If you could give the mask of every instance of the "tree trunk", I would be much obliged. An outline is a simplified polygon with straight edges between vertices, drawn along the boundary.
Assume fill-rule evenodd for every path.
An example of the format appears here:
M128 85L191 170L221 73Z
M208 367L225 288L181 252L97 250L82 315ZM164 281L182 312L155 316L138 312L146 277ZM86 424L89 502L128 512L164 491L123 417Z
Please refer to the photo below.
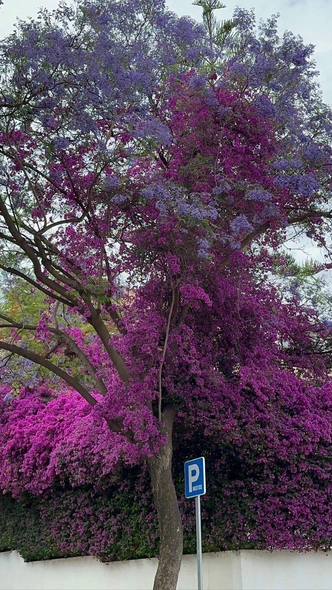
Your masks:
M172 476L172 433L175 411L170 408L166 408L162 414L162 420L167 440L166 444L161 447L156 455L149 460L149 467L154 499L157 508L160 534L159 561L154 583L153 590L176 590L181 563L183 550L183 533L182 522Z

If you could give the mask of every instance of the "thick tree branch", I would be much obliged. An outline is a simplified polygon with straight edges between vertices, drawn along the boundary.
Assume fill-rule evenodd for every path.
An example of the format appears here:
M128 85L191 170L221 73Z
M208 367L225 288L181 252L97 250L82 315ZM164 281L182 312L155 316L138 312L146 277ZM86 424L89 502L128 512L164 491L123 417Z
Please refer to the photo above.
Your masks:
M103 395L106 395L107 389L102 379L98 378L96 374L96 370L84 352L69 335L58 328L48 327L49 332L56 336L59 344L66 344L82 363L88 373L94 380L100 391ZM38 326L22 323L24 322L18 322L6 315L7 314L0 313L0 318L6 321L7 324L0 325L1 328L15 328L20 330L33 331L37 331Z
M47 296L61 303L70 307L73 307L75 304L72 300L66 299L51 291L47 289L27 275L15 268L7 266L0 264L0 269L14 276L21 278L26 282L43 293Z
M27 359L47 369L65 381L68 385L74 389L92 406L96 406L97 401L81 383L66 372L49 361L42 356L34 352L4 341L0 341L0 349L4 350Z
M68 298L72 303L73 305L77 305L77 299L68 293L68 290L63 286L46 276L45 272L43 272L38 256L34 249L22 235L12 219L4 202L0 197L0 212L4 219L9 231L18 247L25 253L33 265L35 276L40 282L66 299Z
M87 321L92 325L99 337L102 342L107 353L120 377L121 381L126 384L129 384L130 375L129 371L122 357L118 351L110 344L110 334L98 311L93 306L90 301L86 301L87 304L90 311L90 316Z
M314 210L308 210L299 215L292 217L289 218L289 220L288 224L290 225L294 225L298 223L304 223L309 220L312 219L324 218L325 219L332 219L332 212L330 211Z
M302 214L292 217L288 218L288 226L295 225L299 223L304 223L313 219L317 218L332 219L332 212L328 211L308 210ZM244 238L241 242L241 249L243 250L255 240L255 238L261 235L267 231L270 227L271 221L267 221L257 227Z

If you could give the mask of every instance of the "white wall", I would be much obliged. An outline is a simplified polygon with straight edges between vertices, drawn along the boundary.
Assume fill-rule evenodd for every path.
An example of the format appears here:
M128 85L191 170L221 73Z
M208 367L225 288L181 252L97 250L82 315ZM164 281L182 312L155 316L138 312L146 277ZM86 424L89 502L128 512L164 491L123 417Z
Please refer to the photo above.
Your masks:
M204 554L203 561L204 590L332 590L332 554L318 553L294 553L283 551L277 551L272 553L260 551L242 551L211 554ZM75 558L25 563L16 552L0 553L0 590L151 590L157 563L156 559L103 564L90 557ZM196 556L184 556L177 590L197 590Z

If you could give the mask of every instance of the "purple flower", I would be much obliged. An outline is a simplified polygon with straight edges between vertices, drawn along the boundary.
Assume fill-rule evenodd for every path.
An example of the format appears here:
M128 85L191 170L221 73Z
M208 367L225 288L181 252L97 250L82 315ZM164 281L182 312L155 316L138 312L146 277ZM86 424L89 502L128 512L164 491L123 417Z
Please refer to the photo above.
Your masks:
M282 158L274 162L274 168L278 170L285 171L293 170L298 169L303 167L303 163L301 159L299 158Z
M256 99L255 104L261 112L269 117L275 117L277 113L277 110L275 105L273 104L268 96L262 95L264 96L260 96Z
M246 194L246 199L252 201L257 202L261 202L263 203L268 202L272 200L272 195L267 191L259 189L255 189L250 191Z
M324 159L324 154L321 148L314 144L307 147L304 152L304 157L309 163L313 165L318 164Z
M244 214L241 214L235 218L231 223L231 228L233 232L236 236L241 236L246 234L252 231L253 230L253 226L252 225Z
M314 193L321 189L321 185L316 179L313 174L299 175L301 174L291 174L287 175L277 176L275 180L275 184L280 187L287 188L293 192L300 194L307 198L312 197Z
M120 204L126 201L127 199L128 198L124 195L122 194L118 194L113 197L112 197L111 201L115 204Z
M199 258L208 258L209 255L210 245L209 241L205 238L200 238L198 241L199 246L198 253Z

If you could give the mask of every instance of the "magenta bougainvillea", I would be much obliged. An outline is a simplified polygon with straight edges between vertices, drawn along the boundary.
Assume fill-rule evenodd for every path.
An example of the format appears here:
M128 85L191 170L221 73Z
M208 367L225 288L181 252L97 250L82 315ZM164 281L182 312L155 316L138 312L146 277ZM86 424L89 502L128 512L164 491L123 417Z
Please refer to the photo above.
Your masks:
M211 531L220 528L220 546L225 548L236 526L240 540L271 547L325 546L332 525L328 506L331 384L328 345L331 333L319 306L304 301L283 276L292 272L283 245L291 235L303 233L329 251L331 171L331 112L321 101L313 76L312 49L287 32L280 40L274 18L256 30L253 13L236 9L234 16L235 35L225 34L222 43L203 27L166 11L162 2L104 2L84 0L75 11L64 5L52 15L42 12L37 22L23 23L2 45L0 209L1 267L4 295L1 312L2 396L0 487L12 495L48 493L54 484L64 486L95 485L97 478L111 477L122 466L144 465L149 473L161 531L160 562L154 590L175 588L182 552L182 522L171 474L172 439L177 466L190 455L198 431L208 443L201 448L221 475L210 491ZM222 517L235 494L240 500L234 519ZM35 293L40 295L38 311L30 305ZM226 501L216 492L222 484ZM305 488L307 501L300 500Z

